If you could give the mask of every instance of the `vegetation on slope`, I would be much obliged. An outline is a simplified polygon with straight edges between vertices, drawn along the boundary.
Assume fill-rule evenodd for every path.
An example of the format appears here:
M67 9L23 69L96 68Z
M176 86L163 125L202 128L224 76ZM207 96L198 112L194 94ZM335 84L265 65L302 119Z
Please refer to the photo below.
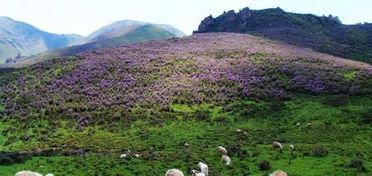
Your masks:
M225 12L221 15L215 18L211 16L204 19L195 33L216 32L223 32L246 33L264 36L272 39L286 42L297 46L310 48L321 52L368 63L372 63L372 37L371 33L372 29L372 24L343 25L339 19L331 15L327 17L320 17L310 14L300 14L284 12L281 8L258 10L252 10L245 8L236 13L233 11Z
M244 34L214 33L195 35L181 39L171 39L117 47L83 53L63 60L55 60L1 75L0 98L1 126L0 150L10 152L26 152L27 154L0 153L0 161L9 165L0 165L0 171L6 175L11 175L22 169L33 170L42 173L51 172L60 175L163 175L168 168L179 168L186 173L195 168L198 161L209 164L211 175L260 175L280 169L292 175L370 175L372 167L371 148L372 77L371 66L323 54ZM231 168L220 163L220 157L216 150L219 145L226 146L233 161ZM140 154L140 158L120 159L119 154L129 149ZM275 140L282 142L285 148L283 154L271 148L271 143ZM270 161L271 169L261 171L257 164L264 160ZM297 148L292 156L287 148L291 143ZM239 128L247 134L237 132Z

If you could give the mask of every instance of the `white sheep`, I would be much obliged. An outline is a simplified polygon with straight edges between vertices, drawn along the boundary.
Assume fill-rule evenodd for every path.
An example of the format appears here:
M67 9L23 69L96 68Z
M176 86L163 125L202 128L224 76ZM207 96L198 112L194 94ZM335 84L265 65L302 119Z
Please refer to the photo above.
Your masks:
M171 169L167 171L165 175L166 176L184 176L183 172L177 169Z
M125 154L121 154L120 157L121 158L127 158L128 156L128 154L124 153Z
M269 175L272 176L288 176L287 173L284 172L280 170L276 171Z
M231 158L229 156L225 155L224 154L221 158L221 162L222 160L226 165L230 165L231 163Z
M297 127L301 125L298 121L295 126Z
M226 155L227 153L227 149L225 147L221 146L220 146L217 148L218 152L219 152Z
M283 148L282 144L276 141L274 141L273 144L273 148L283 150Z
M22 171L18 172L14 175L17 176L43 176L40 174L35 172L29 171Z
M240 129L236 129L237 134L238 133L241 133L243 131Z
M138 154L133 155L137 158L139 158L141 156Z
M192 170L191 172L192 176L205 176L205 174L195 170Z
M290 151L294 151L295 149L294 145L290 145L289 148Z
M131 156L131 152L132 151L128 150L126 152L120 155L120 158L127 158Z
M208 176L208 165L204 164L206 163L199 162L198 165L199 169L200 167L201 173L204 173L206 175L204 176Z

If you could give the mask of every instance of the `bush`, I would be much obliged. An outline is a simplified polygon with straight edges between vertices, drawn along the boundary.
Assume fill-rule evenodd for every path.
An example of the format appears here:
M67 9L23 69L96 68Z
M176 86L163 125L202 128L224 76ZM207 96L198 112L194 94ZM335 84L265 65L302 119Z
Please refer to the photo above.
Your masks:
M209 111L206 111L198 110L193 113L193 117L197 120L205 120L209 119L210 114Z
M260 152L256 152L258 151L252 153L252 157L256 157L260 155Z
M262 171L271 169L271 167L269 161L265 160L264 160L258 163L259 170L260 169Z
M347 105L348 101L346 100L348 100L346 96L338 96L334 97L329 97L325 98L325 101L324 99L323 104L328 105L334 107L344 106Z
M372 110L367 110L369 111L365 111L364 113L362 113L361 119L362 117L361 122L364 124L372 124Z
M347 167L352 168L356 168L360 170L358 171L366 171L366 167L364 166L364 162L363 160L359 158L354 158L356 159L352 159L347 165Z
M30 157L28 156L30 155L21 153L15 152L0 152L0 165L8 165L17 163L21 163L25 161Z
M324 157L328 155L328 150L325 149L320 147L321 148L315 148L313 151L313 156L318 157Z
M363 161L362 159L358 158L351 160L349 164L348 163L348 167L357 168L362 167L364 162Z

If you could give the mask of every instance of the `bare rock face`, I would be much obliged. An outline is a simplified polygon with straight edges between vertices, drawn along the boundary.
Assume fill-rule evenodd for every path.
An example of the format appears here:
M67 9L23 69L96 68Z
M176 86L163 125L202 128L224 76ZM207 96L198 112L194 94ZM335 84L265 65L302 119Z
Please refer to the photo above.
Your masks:
M211 26L214 24L214 18L211 16L206 17L204 20L203 20L199 26L199 31L207 31L210 27Z
M252 17L252 12L248 7L243 9L240 11L240 12L242 19L247 19Z

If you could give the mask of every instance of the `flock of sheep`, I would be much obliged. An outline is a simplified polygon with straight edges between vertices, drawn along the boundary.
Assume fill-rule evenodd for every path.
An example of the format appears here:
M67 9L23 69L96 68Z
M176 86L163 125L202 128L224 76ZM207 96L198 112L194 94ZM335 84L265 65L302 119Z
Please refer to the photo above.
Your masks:
M191 175L194 176L208 176L208 165L204 163L200 162L199 161L198 166L200 169L200 171L194 170L191 171ZM221 160L226 165L231 165L231 158L227 155L228 153L226 148L222 146L219 146L217 149L218 152L222 155ZM184 176L183 172L178 169L170 169L166 172L165 176ZM269 176L287 176L287 173L283 171L279 170L274 172ZM282 152L283 148L282 144L276 141L274 141L272 145L273 145L273 148L278 149ZM292 145L291 146L290 144L289 149L292 153L295 149L296 148Z
M217 146L217 150L222 156L221 155L221 160L224 164L228 166L232 164L232 159L228 156L228 152L226 148L222 146ZM202 162L198 162L198 166L200 169L200 171L194 170L191 171L191 175L194 176L208 176L208 165ZM184 176L183 172L178 169L170 169L166 172L165 176ZM40 174L35 172L29 171L21 171L17 173L16 172L15 176L43 176ZM140 156L139 154L133 153L129 150L126 151L126 152L120 155L120 158L124 159L130 157L134 157L139 158ZM274 141L272 144L273 148L278 149L281 151L283 150L283 146L280 142ZM269 176L287 176L287 173L284 172L280 170L274 172ZM291 146L290 144L289 149L292 154L295 149L295 148L292 144ZM44 176L55 176L52 174L47 174ZM186 143L183 145L187 146L190 145Z

